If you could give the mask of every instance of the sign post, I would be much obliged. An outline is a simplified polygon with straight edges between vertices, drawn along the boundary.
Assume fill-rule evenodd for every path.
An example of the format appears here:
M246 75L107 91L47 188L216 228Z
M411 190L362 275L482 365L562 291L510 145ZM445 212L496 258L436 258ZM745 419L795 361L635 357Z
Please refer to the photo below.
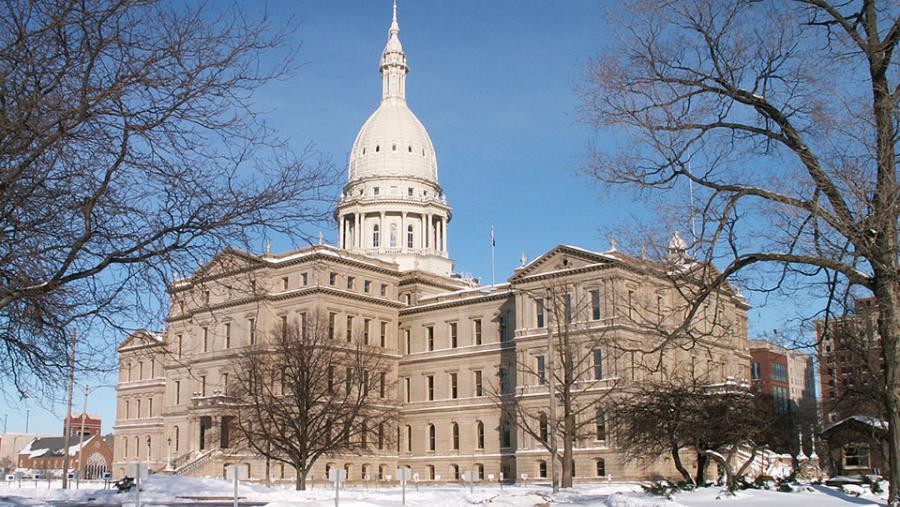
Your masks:
M346 480L347 476L346 470L337 468L335 467L330 470L328 479L334 482L335 486L335 507L339 507L339 494L340 484Z
M33 476L35 490L38 486L38 481L40 480L41 476L39 473L35 473Z
M463 476L465 481L467 481L469 485L470 493L471 495L473 492L473 484L475 479L476 473L475 471L465 471Z
M109 489L109 484L112 476L111 472L104 472L102 476L104 480L104 489Z
M398 468L396 471L396 475L401 484L402 498L402 506L406 506L405 497L406 482L411 478L412 474L410 468Z
M134 463L129 465L128 472L135 480L136 496L135 507L141 507L140 496L142 479L147 477L148 471L147 463Z
M233 506L238 507L238 481L247 479L247 469L236 464L234 465L229 465L226 469L226 479L230 479L233 480Z

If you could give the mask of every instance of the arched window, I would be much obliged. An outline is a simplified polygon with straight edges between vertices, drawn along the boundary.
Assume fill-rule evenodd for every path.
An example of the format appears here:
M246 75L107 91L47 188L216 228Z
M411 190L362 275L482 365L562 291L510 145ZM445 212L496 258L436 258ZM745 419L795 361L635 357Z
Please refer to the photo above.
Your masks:
M435 431L435 427L433 424L429 424L428 434L429 442L428 447L429 451L435 451L435 444L436 438Z
M538 474L540 478L547 478L547 462L543 460L540 460L538 464L539 468L539 472Z
M390 247L396 247L397 245L398 238L397 237L397 228L396 224L391 224L390 229Z
M484 449L484 425L482 421L477 421L476 426L476 441L478 449Z
M598 458L596 462L596 475L599 477L603 477L607 475L606 473L605 460L602 458Z
M596 440L601 441L605 441L607 438L606 426L605 421L605 413L602 409L598 409L596 413Z
M476 466L478 474L478 479L480 480L484 480L484 465L482 464L476 464Z
M459 425L455 421L452 425L452 450L459 450Z
M373 225L373 247L376 248L380 246L380 229L378 224Z
M511 430L509 421L504 419L501 423L500 431L501 433L501 447L511 447Z
M384 423L379 423L378 430L378 449L383 449L384 445Z
M135 457L140 457L140 448L139 437L135 436L134 439L134 447Z
M408 225L407 230L407 248L413 248L414 242L414 238L413 227L412 225Z
M349 463L344 465L344 469L346 474L346 478L348 481L351 480L351 463L350 465Z
M435 480L435 467L432 465L427 465L428 473L429 480Z
M540 441L543 443L547 443L548 439L548 422L547 415L542 413L540 416L539 425L539 431Z
M386 465L381 464L383 465L379 465L377 479L380 480L384 480L387 468L386 469Z
M332 468L332 464L328 463L326 463L324 473L324 477L327 481L328 480L330 473L330 472Z
M361 478L364 480L370 480L370 477L366 477L369 475L370 464L363 464L361 468Z
M460 480L459 466L455 464L451 464L451 469L454 481L455 480Z

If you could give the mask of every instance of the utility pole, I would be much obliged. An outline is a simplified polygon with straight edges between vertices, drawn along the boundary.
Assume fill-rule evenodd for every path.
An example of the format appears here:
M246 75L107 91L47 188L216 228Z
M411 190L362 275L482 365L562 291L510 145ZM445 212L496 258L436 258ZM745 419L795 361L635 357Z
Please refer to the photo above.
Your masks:
M80 482L82 471L84 470L83 453L84 439L85 423L87 416L87 405L89 390L88 386L84 384L84 395L83 412L81 418L80 439L79 444L78 467L76 482L76 490L80 486Z
M5 414L4 417L3 433L6 434L7 432L7 428L8 414Z
M64 449L62 483L62 488L67 490L68 486L67 476L69 468L69 448L71 428L72 407L75 369L75 358L77 338L75 332L72 333L71 350L69 360L69 378L67 394L67 414L66 421L64 425Z
M549 403L549 421L551 456L550 462L552 486L553 493L559 493L559 485L557 467L556 465L558 450L555 381L555 358L554 345L551 316L554 311L546 312L546 306L544 311L548 314L547 331L547 341L548 353L547 368L549 372L548 379ZM553 305L554 310L556 302L554 300Z
M25 434L28 434L29 428L30 413L30 409L26 409L26 417L25 430Z

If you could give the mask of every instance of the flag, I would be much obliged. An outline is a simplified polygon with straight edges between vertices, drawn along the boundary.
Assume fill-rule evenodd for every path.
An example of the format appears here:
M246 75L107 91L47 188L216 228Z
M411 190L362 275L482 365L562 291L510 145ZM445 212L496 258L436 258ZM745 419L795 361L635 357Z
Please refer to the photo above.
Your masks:
M494 230L493 224L491 227L491 241L492 247L495 247L496 245Z

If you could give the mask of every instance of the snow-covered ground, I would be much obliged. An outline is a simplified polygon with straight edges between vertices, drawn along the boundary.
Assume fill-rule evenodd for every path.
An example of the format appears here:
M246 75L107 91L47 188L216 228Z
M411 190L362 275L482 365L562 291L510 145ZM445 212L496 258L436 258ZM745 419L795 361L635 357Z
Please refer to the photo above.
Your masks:
M582 485L553 496L548 485L522 485L518 486L476 485L472 493L466 488L456 485L408 487L406 492L407 506L448 507L482 505L505 507L549 504L562 506L653 507L743 507L750 506L797 507L845 507L885 505L884 494L872 495L867 489L848 487L861 495L856 496L835 488L811 486L792 493L752 490L739 492L736 496L727 496L719 488L708 488L688 493L679 493L671 500L645 495L639 486L630 484L612 485ZM57 482L49 488L47 482L41 481L36 488L33 482L23 481L22 487L7 483L0 484L0 506L49 505L60 502L83 502L87 504L133 504L136 493L118 494L113 490L102 490L102 484L82 484L79 490L62 491ZM186 497L232 497L232 484L223 480L157 476L146 480L141 497L142 505L177 505L190 502ZM249 501L266 502L272 507L325 507L334 505L334 489L319 486L301 493L286 485L271 487L253 484L240 484L238 495ZM379 488L357 486L341 489L339 505L350 507L383 507L400 505L401 491L399 487Z

